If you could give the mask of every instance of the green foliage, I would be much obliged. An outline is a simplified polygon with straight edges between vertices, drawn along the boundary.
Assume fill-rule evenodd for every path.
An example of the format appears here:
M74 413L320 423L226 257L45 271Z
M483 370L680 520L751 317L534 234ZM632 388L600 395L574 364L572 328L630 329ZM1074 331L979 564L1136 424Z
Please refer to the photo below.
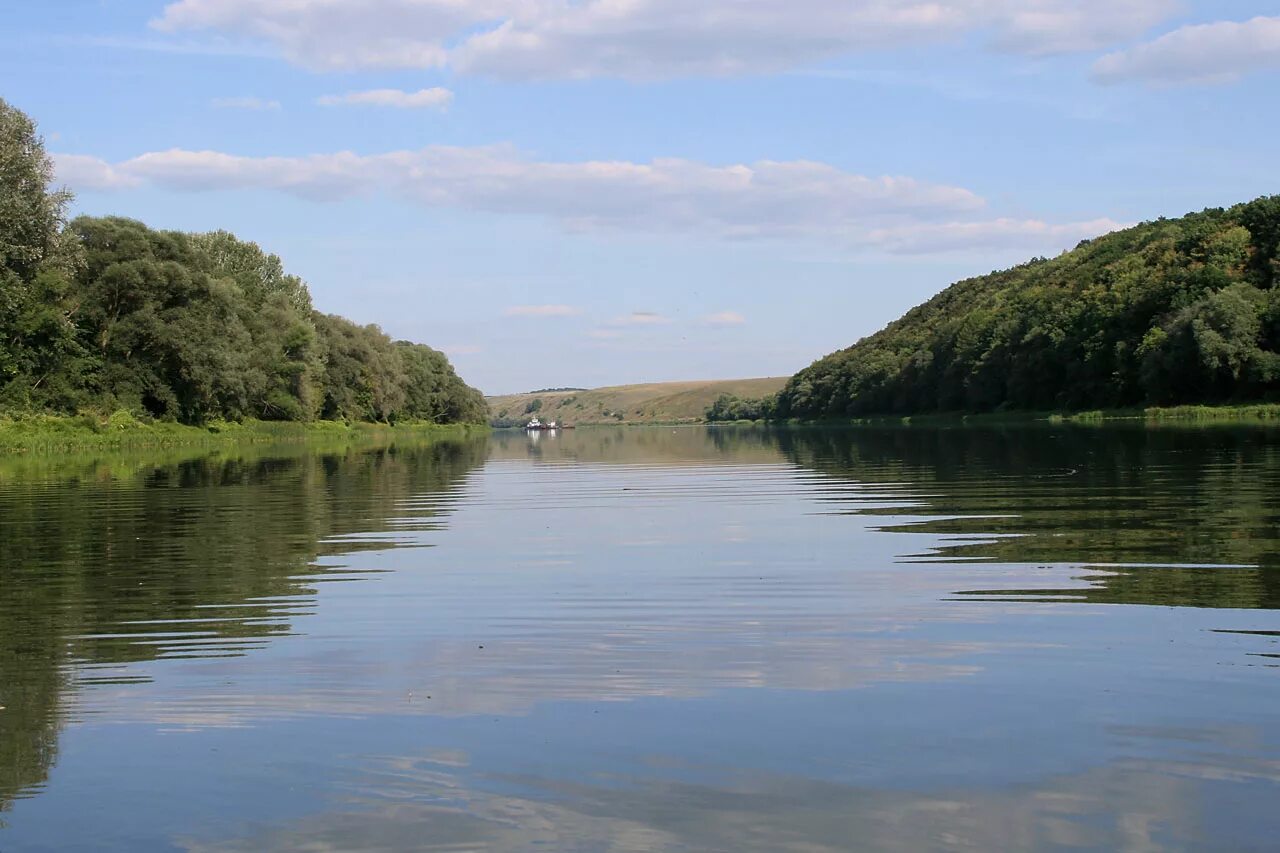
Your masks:
M197 234L157 231L131 219L82 217L65 225L66 192L51 190L52 165L30 119L0 100L0 364L0 414L122 411L150 419L192 424L249 419L305 422L320 418L348 421L484 422L487 413L480 393L462 383L443 354L422 345L391 341L381 330L314 312L307 287L300 278L286 273L279 258L225 231Z
M281 298L300 313L308 314L313 308L309 292L305 284L299 277L285 273L281 259L273 254L266 254L256 243L241 241L226 230L189 235L193 245L205 258L216 275L233 280L248 302L258 308L273 298Z
M59 260L63 249L61 235L66 206L71 196L65 190L50 191L55 169L32 120L0 98L0 189L0 269L12 272L21 281L31 281L41 269Z
M75 344L74 331L69 319L70 305L67 294L69 278L79 260L75 242L64 239L62 230L70 194L51 188L54 167L30 118L0 99L0 405L13 398L23 401L30 397L66 397L67 391L52 374L56 365L66 364L69 369L81 354Z
M525 406L525 414L530 414L535 413L541 410L543 403L542 398L534 398Z
M722 394L706 411L705 420L709 422L724 422L766 420L773 418L776 411L777 401L775 395L757 399L744 399L728 394Z
M402 419L440 423L484 423L488 417L488 408L482 393L464 383L456 374L444 354L424 345L398 340L395 345L404 365L406 376L405 390L406 396L404 410L399 414Z
M960 282L854 346L820 360L794 376L778 397L775 417L815 418L959 411L1059 410L1275 400L1280 392L1280 197L1269 197L1228 209L1213 209L1174 220L1159 220L1089 241L1053 260L1038 259L1016 268Z

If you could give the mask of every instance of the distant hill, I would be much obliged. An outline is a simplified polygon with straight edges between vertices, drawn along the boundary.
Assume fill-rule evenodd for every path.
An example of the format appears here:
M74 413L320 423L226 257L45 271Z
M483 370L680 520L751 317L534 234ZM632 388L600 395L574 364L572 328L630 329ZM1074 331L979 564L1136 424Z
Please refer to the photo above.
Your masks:
M808 418L959 411L1102 409L1149 404L1216 403L1280 399L1280 195L1231 207L1150 222L1089 241L1052 260L1037 259L1016 268L958 282L881 331L812 364L790 380L776 402L777 416Z
M607 387L583 391L541 391L487 398L493 423L500 425L524 424L533 414L545 421L554 421L572 424L701 422L709 406L722 394L753 398L771 395L779 391L787 381L786 377L752 379L655 383Z

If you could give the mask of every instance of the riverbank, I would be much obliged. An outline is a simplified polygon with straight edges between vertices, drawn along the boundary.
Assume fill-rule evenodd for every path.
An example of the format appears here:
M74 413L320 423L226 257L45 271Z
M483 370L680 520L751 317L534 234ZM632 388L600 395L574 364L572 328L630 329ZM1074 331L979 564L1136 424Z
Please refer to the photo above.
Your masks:
M1142 423L1153 426L1169 425L1272 425L1280 427L1280 404L1254 404L1241 406L1214 406L1198 405L1086 411L1069 413L1046 412L941 413L917 415L892 415L826 419L811 421L732 421L716 422L711 425L757 424L836 426L935 426L1025 424L1043 423L1089 425L1097 424Z
M1144 423L1151 426L1170 425L1244 425L1271 424L1280 426L1280 404L1257 404L1245 406L1216 406L1194 405L1171 407L1150 407L1130 409L1096 410L1068 413L1031 413L1011 412L956 415L934 415L907 417L892 419L902 423L922 424L955 422L972 423L996 423L1041 422L1082 425L1126 423ZM857 419L856 423L873 422L876 419Z
M1241 406L1223 406L1189 405L1173 407L1153 407L1125 410L1097 410L1064 415L1050 415L1049 420L1074 423L1084 423L1140 420L1156 424L1163 423L1234 423L1245 424L1268 423L1280 425L1280 404L1256 404Z
M184 447L211 447L262 444L326 442L368 438L379 440L415 437L460 437L489 431L484 425L443 425L431 423L383 424L318 421L309 423L252 421L236 422L216 421L203 426L190 426L165 422L143 422L124 412L117 412L106 418L90 415L68 416L36 415L0 418L0 454L57 453L74 451Z

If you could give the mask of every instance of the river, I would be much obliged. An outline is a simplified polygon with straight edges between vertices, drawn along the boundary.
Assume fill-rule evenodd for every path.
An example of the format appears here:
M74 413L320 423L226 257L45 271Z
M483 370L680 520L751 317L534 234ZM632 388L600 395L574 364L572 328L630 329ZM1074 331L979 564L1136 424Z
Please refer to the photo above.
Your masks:
M0 461L0 851L703 851L1276 849L1280 824L1280 430L1046 426L889 429L594 428L422 444L13 458Z

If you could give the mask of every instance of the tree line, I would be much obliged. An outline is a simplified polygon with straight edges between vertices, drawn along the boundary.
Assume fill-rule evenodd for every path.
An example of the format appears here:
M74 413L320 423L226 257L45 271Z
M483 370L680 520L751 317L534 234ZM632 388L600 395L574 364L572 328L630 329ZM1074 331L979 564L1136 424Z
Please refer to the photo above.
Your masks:
M1015 268L958 282L877 333L796 373L775 401L755 402L777 417L807 419L865 415L1016 410L1078 410L1146 405L1253 402L1280 399L1280 195L1222 209L1211 209L1176 219L1161 219L1101 237L1051 260L1036 259Z
M155 230L134 220L117 217L80 217L67 222L68 193L53 188L53 165L30 118L0 99L0 414L128 411L153 418L198 425L216 419L472 422L481 423L488 417L483 395L460 380L444 354L421 344L393 340L374 325L362 326L315 310L305 282L284 270L280 258L225 231L197 234Z

